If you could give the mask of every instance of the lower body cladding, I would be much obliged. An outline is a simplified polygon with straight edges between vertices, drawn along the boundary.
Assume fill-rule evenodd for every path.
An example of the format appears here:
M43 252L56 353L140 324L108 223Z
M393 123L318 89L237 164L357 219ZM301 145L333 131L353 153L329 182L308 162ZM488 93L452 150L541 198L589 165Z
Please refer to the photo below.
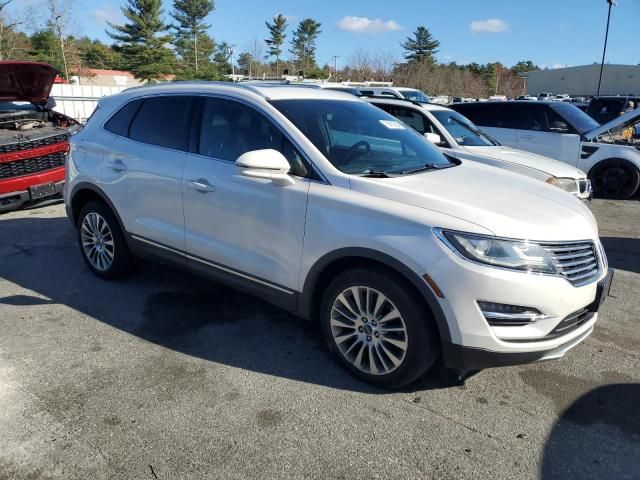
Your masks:
M464 371L480 370L484 368L523 364L560 358L590 335L597 320L598 310L610 287L613 271L607 273L606 268L601 268L590 282L581 286L575 286L566 279L559 276L532 274L481 265L467 261L447 252L448 257L429 267L428 276L435 281L444 296L440 302L450 330L451 339L443 342L443 359L446 367Z

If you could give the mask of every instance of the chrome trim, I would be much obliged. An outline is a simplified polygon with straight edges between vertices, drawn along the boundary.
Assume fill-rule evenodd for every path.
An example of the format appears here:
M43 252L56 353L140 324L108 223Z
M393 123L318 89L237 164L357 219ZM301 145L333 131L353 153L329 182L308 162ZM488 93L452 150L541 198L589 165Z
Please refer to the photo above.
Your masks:
M541 313L537 314L533 313L518 313L510 314L498 312L486 311L481 310L482 314L486 319L497 320L511 320L515 322L523 322L534 323L538 321L553 318L552 316L546 315ZM505 322L505 327L509 324ZM518 323L519 325L523 323Z
M432 230L435 236L445 244L457 257L474 264L490 268L494 268L512 272L530 275L555 277L563 279L575 287L580 287L592 283L597 282L607 270L606 254L600 241L588 240L566 241L542 241L504 237L487 235L448 229L443 229L439 227L433 227ZM493 239L500 241L523 242L536 244L542 247L561 244L568 245L590 243L593 252L598 260L597 264L598 270L589 278L584 277L586 281L573 282L568 278L560 273L548 273L528 271L499 266L481 262L471 259L465 256L460 252L456 248L444 235L443 231L470 236ZM577 278L577 280L583 280L583 278Z
M214 263L186 253L181 251L132 234L131 238L158 248L169 251L190 260L193 260L217 269L251 281L274 289L290 295L294 293L294 291L281 287L266 281L261 280L251 276Z

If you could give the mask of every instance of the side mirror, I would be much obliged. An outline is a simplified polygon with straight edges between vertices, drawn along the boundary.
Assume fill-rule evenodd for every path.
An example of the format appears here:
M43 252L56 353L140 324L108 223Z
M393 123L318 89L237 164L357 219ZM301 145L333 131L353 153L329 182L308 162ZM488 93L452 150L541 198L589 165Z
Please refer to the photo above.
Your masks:
M551 130L555 132L565 133L569 132L569 127L567 123L560 121L556 121L551 123L550 130Z
M241 170L242 175L250 177L270 180L277 185L284 186L292 185L296 182L288 173L290 169L290 165L282 153L272 149L264 149L246 152L236 159L236 164Z
M437 146L441 144L442 140L441 136L437 134L429 132L424 132L424 137L431 143Z

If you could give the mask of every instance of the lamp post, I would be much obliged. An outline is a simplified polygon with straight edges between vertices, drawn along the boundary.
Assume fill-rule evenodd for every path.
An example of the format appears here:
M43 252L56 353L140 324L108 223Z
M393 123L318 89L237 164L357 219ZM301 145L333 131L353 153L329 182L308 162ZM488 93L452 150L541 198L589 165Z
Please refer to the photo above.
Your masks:
M600 71L598 87L597 92L597 96L600 96L601 86L602 82L604 65L607 46L609 29L611 13L612 7L617 4L615 0L606 0L608 4L608 10L607 23L604 43L602 59Z

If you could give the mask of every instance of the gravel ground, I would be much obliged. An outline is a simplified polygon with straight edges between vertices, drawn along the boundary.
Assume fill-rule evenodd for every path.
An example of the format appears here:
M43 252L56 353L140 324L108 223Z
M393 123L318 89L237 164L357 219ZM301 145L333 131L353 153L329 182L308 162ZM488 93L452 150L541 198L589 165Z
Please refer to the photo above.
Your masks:
M264 303L171 269L146 263L124 282L104 282L92 276L83 264L62 204L0 215L0 479L344 478L523 479L640 479L640 201L595 201L592 207L599 220L603 241L617 275L593 335L561 361L482 371L461 384L441 368L404 391L390 392L374 389L350 377L329 358L316 329Z

